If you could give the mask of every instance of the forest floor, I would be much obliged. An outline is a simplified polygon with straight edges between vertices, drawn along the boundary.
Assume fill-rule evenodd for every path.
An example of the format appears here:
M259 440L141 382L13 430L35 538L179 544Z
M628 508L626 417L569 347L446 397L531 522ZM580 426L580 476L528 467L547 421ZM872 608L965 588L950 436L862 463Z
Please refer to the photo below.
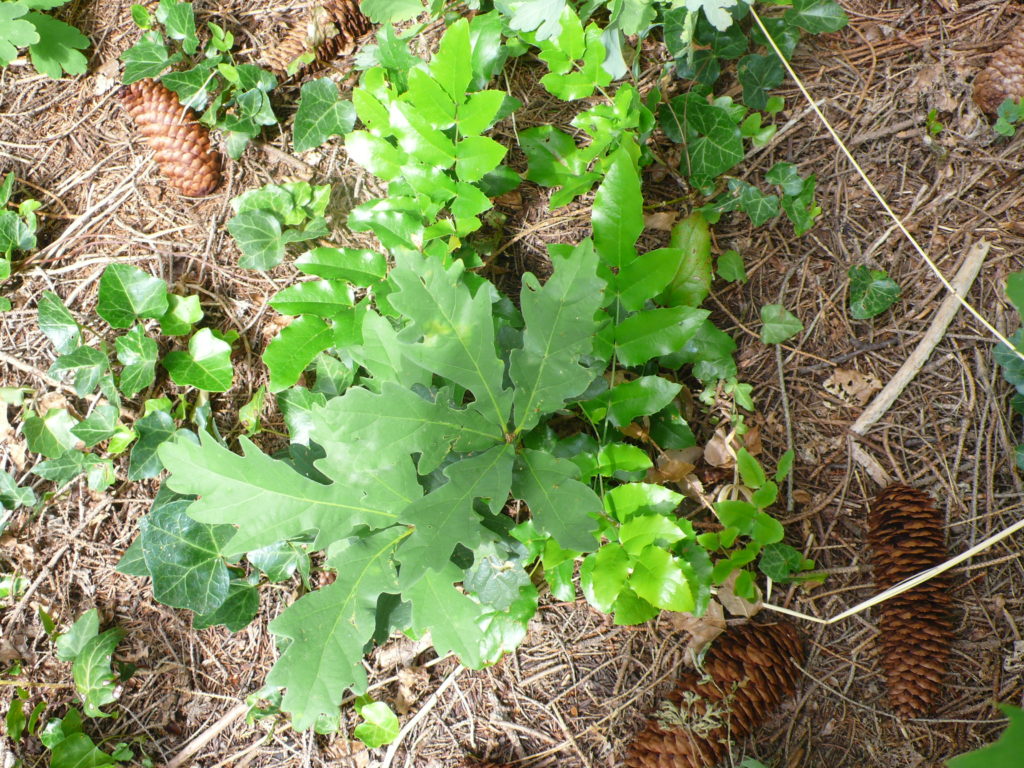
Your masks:
M167 764L198 736L197 766L458 766L466 754L521 766L616 767L645 716L670 685L688 637L664 619L638 627L617 627L583 603L543 602L522 647L489 670L468 671L408 641L393 641L369 657L368 670L377 698L408 701L403 723L422 713L391 756L340 736L297 733L271 718L250 723L235 714L247 695L259 689L276 653L266 623L293 598L285 588L266 596L256 621L235 635L220 627L195 632L189 614L157 604L147 582L114 571L158 485L122 482L97 495L78 482L38 512L18 511L0 541L1 570L17 569L33 586L28 600L0 611L1 652L23 657L22 678L54 686L44 695L56 710L73 699L69 665L58 661L36 614L41 605L63 625L92 607L127 632L116 657L139 667L120 693L118 720L95 721L99 735L139 740L156 765ZM833 387L834 376L887 383L920 340L945 291L881 208L788 78L778 137L742 167L759 177L779 160L797 163L802 174L816 173L822 215L807 236L796 238L785 220L756 228L738 217L717 224L715 248L743 253L750 281L716 285L707 306L737 342L741 379L753 383L764 455L777 458L786 448L784 390L795 435L794 511L781 514L790 541L829 575L819 588L778 588L768 601L819 618L832 617L875 593L865 558L865 503L879 488L852 457L849 430L864 402ZM231 198L248 189L294 176L339 185L348 208L377 189L335 141L290 162L288 126L231 164L224 188L203 201L182 200L163 184L118 100L119 55L137 39L127 0L75 0L58 13L93 40L88 75L54 82L23 66L0 71L0 164L42 201L41 257L4 288L15 308L0 316L0 386L28 386L54 401L74 395L45 376L55 353L36 325L36 299L47 289L61 294L78 318L93 312L99 275L112 262L125 260L201 296L210 322L242 335L234 388L211 399L224 434L237 434L237 410L265 380L257 357L277 328L265 300L295 276L287 265L266 273L243 270L225 226ZM1004 293L1005 276L1024 267L1024 138L999 139L970 99L970 82L1024 10L1003 0L843 0L850 26L801 44L792 64L867 174L946 275L953 276L971 245L982 238L992 245L968 299L1004 334L1020 324ZM736 746L732 762L749 755L777 768L924 768L991 741L1005 723L994 702L1022 703L1024 659L1024 567L1018 535L953 570L956 636L946 689L934 717L901 723L887 709L871 610L828 626L802 622L809 651L798 693L755 737ZM961 310L917 378L859 444L894 478L932 492L947 517L950 552L960 552L1022 517L1024 497L1013 458L1021 434L1008 405L1010 390L993 361L993 338ZM552 220L543 190L529 185L508 205L510 256L530 262L546 242L574 242L588 233L589 221L569 208ZM234 31L246 55L269 45L301 5L280 0L257 9L240 0L196 4L198 17ZM846 308L847 270L858 263L886 270L904 289L901 302L874 321L854 321ZM539 65L523 60L507 84L524 105L518 125L566 122L560 103L535 86ZM777 353L757 340L759 307L780 302L802 319L808 331ZM20 434L0 444L1 465L42 493L49 486L31 475ZM648 180L669 199L685 195L670 177ZM282 88L279 114L291 116L298 88ZM22 743L27 766L43 765L42 748ZM934 108L944 130L929 136L925 116ZM271 402L264 421L281 430L283 421ZM705 441L712 427L697 423L693 427Z

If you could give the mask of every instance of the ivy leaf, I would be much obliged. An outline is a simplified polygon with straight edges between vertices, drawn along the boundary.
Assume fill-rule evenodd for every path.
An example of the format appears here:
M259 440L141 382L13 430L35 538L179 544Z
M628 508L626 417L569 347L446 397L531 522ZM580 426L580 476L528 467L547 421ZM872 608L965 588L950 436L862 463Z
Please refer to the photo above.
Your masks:
M281 707L291 714L294 729L302 730L312 726L319 715L336 712L346 688L360 693L366 690L367 678L362 663L362 649L375 630L378 595L383 592L397 594L398 588L393 556L397 545L408 533L404 527L393 527L362 538L353 538L332 546L328 553L328 566L338 570L335 581L317 591L304 595L269 624L270 631L281 638L290 638L266 680L266 684L287 688Z
M385 702L374 701L363 705L356 705L358 713L365 721L356 726L353 732L354 737L370 748L376 748L394 741L400 730L400 724L397 716Z
M93 466L101 461L98 457L72 449L63 452L60 456L37 464L31 472L60 486L64 485L85 472Z
M235 579L230 582L227 596L221 604L214 611L204 614L196 614L193 618L193 626L196 630L223 624L230 632L238 632L250 624L259 608L259 591L256 586L243 579Z
M568 400L583 393L598 373L581 365L582 357L591 351L592 339L599 326L595 316L602 302L604 282L596 276L597 256L592 246L584 241L565 258L555 260L553 274L542 287L531 273L524 274L521 303L525 326L522 349L513 350L510 356L509 376L516 386L514 393L514 408L517 433L522 433L537 424L540 417L559 408Z
M324 548L327 543L345 538L360 524L378 528L396 523L394 495L373 494L368 480L354 473L342 486L323 485L301 475L286 464L264 455L245 436L238 439L245 455L237 456L205 433L200 433L200 445L178 439L166 442L157 450L161 461L171 473L166 484L176 492L201 497L190 506L189 515L198 521L213 524L233 524L239 528L225 549L228 558L313 531L318 533L314 548ZM409 491L406 484L398 486L400 494ZM262 510L257 519L251 514L254 508ZM381 479L394 481L393 474Z
M87 447L91 447L108 438L114 434L120 411L115 406L102 404L97 406L88 417L71 428L71 433L83 441Z
M351 101L341 99L337 85L327 77L306 83L302 86L298 108L296 112L293 130L293 147L295 152L302 152L319 146L333 135L343 135L349 133L353 128L356 116L355 109Z
M140 523L140 544L147 571L153 579L154 596L162 603L171 607L187 609L203 614L213 611L223 603L228 594L230 577L222 549L234 532L233 526L204 524L193 519L186 513L193 499L169 492L163 487L154 502L150 512Z
M111 658L114 650L124 635L124 631L118 627L106 631L88 640L76 655L72 667L72 672L76 689L83 700L83 709L87 716L100 718L113 717L113 714L103 712L100 708L115 701L115 675L111 667Z
M76 394L83 396L87 395L94 391L109 366L107 355L99 350L88 346L81 346L71 352L60 356L50 367L48 374L57 379L61 373L74 372L74 386Z
M38 301L38 323L40 329L54 345L59 354L68 354L80 345L81 337L79 326L59 296L53 292L45 291Z
M89 641L96 637L99 633L100 619L98 609L94 608L83 613L72 625L67 632L60 634L56 639L55 643L58 660L72 663L83 650Z
M848 18L841 6L834 0L793 0L791 9L785 13L784 20L789 24L800 28L812 34L818 34L838 31L847 24Z
M190 55L196 53L199 44L196 34L196 27L192 3L175 0L161 0L156 11L156 19L163 24L169 37L182 43L183 50Z
M482 526L480 517L474 508L474 501L481 498L493 512L497 512L507 499L512 482L513 450L512 445L504 444L449 465L442 471L448 482L409 505L400 514L401 521L414 526L414 530L399 551L398 558L402 564L401 581L404 588L414 583L429 570L437 571L442 569L458 543L472 549L478 545L486 531Z
M761 339L764 344L777 344L783 342L801 332L804 327L802 322L780 304L771 304L762 306L761 313L762 326Z
M25 417L22 427L30 451L40 454L48 458L57 458L67 449L74 448L79 440L70 432L77 422L70 415L65 408L54 409L50 408L43 417L32 415Z
M131 452L128 473L128 479L133 481L157 476L164 468L157 454L157 449L175 433L175 425L171 416L163 411L155 410L135 422L135 429L138 434L138 439Z
M768 91L778 86L783 80L785 72L783 65L773 52L767 55L751 54L743 57L738 63L737 73L743 89L743 103L752 109L759 110L764 110L767 105Z
M850 268L848 275L850 280L849 297L851 316L856 319L869 319L883 313L898 300L901 294L900 286L882 270L872 270L863 265L857 265Z
M89 39L73 26L47 15L34 12L30 12L23 18L35 27L39 41L29 45L29 51L33 64L37 71L53 79L59 79L64 72L73 75L85 74L87 66L87 59L80 51L89 47L90 43Z
M562 548L583 552L591 550L596 545L593 533L597 528L596 518L602 511L602 502L591 488L578 480L579 468L570 461L557 458L541 451L525 450L517 459L512 485L513 494L527 502L536 527L554 538Z
M595 195L592 212L593 235L594 245L603 262L614 270L619 270L636 258L635 242L643 230L642 199L640 180L635 157L625 144L610 157L610 165L604 178Z
M127 264L114 263L105 269L100 281L97 308L97 313L114 328L129 328L137 318L159 318L165 314L168 308L168 295L166 283L159 278L149 275L140 269Z
M29 506L35 503L36 499L34 491L30 488L18 486L13 476L0 468L0 507L11 510L24 506Z
M269 391L273 393L279 392L295 384L300 375L320 352L332 346L334 335L333 331L320 317L310 316L302 316L283 328L269 344L262 357L270 373Z
M724 107L709 103L695 93L673 98L670 102L658 108L659 122L669 138L678 143L685 143L685 155L681 168L696 186L702 186L729 170L743 159L744 154L741 130Z
M166 368L174 382L181 386L192 386L211 392L223 392L231 387L233 379L233 371L230 360L231 346L228 342L214 336L210 329L204 327L190 338L187 352L178 350L170 353L161 361L161 365Z
M706 310L685 306L642 311L625 319L615 327L615 354L621 364L628 367L640 365L657 356L672 354L680 350L699 330L710 313Z
M428 259L415 252L402 255L389 277L399 290L388 298L393 307L414 322L399 335L403 354L419 367L445 377L473 393L480 407L501 423L507 420L513 394L503 388L504 367L495 350L494 327L491 317L491 293L481 288L471 298L462 278L464 262L457 260L446 270L436 259Z
M282 233L281 224L275 216L264 210L246 210L238 213L227 223L227 229L235 239L243 255L238 264L244 268L266 270L275 266L283 260L285 253L285 243Z
M121 55L125 64L123 83L127 85L148 78L154 78L158 76L169 66L181 60L181 54L170 55L158 32L149 32L144 34L141 40Z
M132 398L139 392L148 387L155 381L155 367L158 354L157 342L147 336L142 326L136 325L126 334L116 339L115 344L117 359L123 366L119 379L119 387L125 398Z
M309 444L309 436L319 416L318 406L323 406L327 401L324 395L301 387L294 387L277 394L277 403L282 412L291 442L305 445Z
M168 310L159 320L162 332L166 335L175 336L187 335L191 330L193 325L201 320L204 315L198 296L194 295L183 297L173 294L168 294Z

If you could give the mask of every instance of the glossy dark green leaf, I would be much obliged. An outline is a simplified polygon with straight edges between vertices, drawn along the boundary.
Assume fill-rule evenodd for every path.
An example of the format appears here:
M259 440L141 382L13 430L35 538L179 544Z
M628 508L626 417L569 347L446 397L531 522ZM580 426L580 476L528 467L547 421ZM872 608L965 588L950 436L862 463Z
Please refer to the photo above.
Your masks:
M106 353L92 347L81 346L71 352L60 356L51 366L48 372L51 377L58 378L64 373L74 373L74 391L80 396L85 396L93 392L100 382L101 378L110 366Z
M302 152L320 146L332 135L344 135L352 130L356 118L355 109L351 102L340 98L337 85L328 78L307 82L302 86L299 104L294 120L293 133L293 146L295 152Z
M158 353L157 343L147 336L142 326L137 325L126 334L116 339L115 344L117 359L123 366L119 378L119 387L123 395L128 398L134 397L137 393L150 386L155 380L155 369Z
M294 385L301 374L318 354L333 345L334 336L333 329L317 316L304 315L283 328L278 335L267 347L262 358L270 372L269 392L278 392Z
M168 413L161 411L155 411L135 421L135 429L139 436L131 452L128 474L129 481L154 477L164 468L157 454L158 447L176 432L174 421Z
M128 264L114 263L106 268L100 280L97 308L97 313L114 328L128 328L139 318L160 318L168 310L168 296L167 287L164 281Z
M233 379L233 371L230 359L231 353L231 344L214 336L210 329L205 328L196 332L189 341L188 351L172 351L160 363L169 373L174 382L181 386L191 386L213 392L223 392L231 387Z
M863 265L855 265L849 269L849 294L850 314L855 319L869 319L878 315L890 308L899 298L901 294L900 286L888 276L884 270L873 270Z
M221 549L234 532L231 526L202 524L193 519L186 513L193 500L161 490L150 511L140 524L140 539L146 567L153 579L154 596L161 602L175 608L186 608L200 614L210 614L225 601L229 590L230 577Z
M81 336L79 326L59 296L53 292L45 291L38 301L38 320L39 328L53 344L59 354L68 354L77 348L81 342Z

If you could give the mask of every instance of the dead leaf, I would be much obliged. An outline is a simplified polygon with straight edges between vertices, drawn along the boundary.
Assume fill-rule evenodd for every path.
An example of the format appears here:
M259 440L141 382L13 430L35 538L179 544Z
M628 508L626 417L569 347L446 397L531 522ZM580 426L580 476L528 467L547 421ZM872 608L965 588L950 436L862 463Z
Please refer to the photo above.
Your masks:
M687 632L691 636L685 647L688 653L686 655L688 661L695 657L706 645L727 629L722 606L718 601L712 599L705 614L701 618L689 613L664 612L669 623L674 629Z
M762 454L762 446L759 427L755 425L749 428L743 436L743 440L744 446L751 455L756 456Z
M732 434L727 435L723 426L719 427L704 449L704 458L707 463L715 467L728 468L735 466L736 458L736 452L730 444L733 438Z
M644 215L644 224L647 228L666 231L671 231L678 217L677 213L673 211L662 211Z
M419 699L422 693L429 686L429 672L424 666L411 666L399 669L397 674L398 682L398 692L394 700L394 704L397 714L402 715L407 714Z
M735 571L718 587L717 598L731 615L749 618L759 612L763 606L760 589L755 585L755 590L758 597L755 603L735 594L734 590L736 580L741 572Z
M864 406L878 390L882 388L881 382L872 374L862 374L854 369L836 368L831 375L823 382L823 386L826 391L847 403L858 406Z
M67 408L67 400L63 394L59 392L46 392L37 399L36 404L37 411L41 415L45 415L48 410Z

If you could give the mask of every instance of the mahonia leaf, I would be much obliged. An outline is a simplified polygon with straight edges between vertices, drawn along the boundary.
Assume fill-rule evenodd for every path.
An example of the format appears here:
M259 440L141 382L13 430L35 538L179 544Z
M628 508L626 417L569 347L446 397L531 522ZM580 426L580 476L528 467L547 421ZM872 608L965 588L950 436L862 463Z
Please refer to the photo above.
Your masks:
M401 521L413 525L415 529L399 551L398 558L402 564L401 579L403 590L417 581L429 570L437 571L444 568L458 543L472 549L483 541L488 532L474 508L475 499L483 499L494 513L505 503L511 486L514 451L510 444L502 444L477 455L454 462L443 470L448 482L409 505L400 515Z
M581 358L591 351L593 337L599 326L595 316L603 300L604 281L596 276L597 255L592 245L585 241L564 258L555 260L554 272L542 288L532 274L524 274L521 305L526 327L523 336L523 347L511 352L509 374L515 385L514 404L517 433L525 431L536 425L540 417L561 407L567 400L582 394L601 371L581 366Z
M477 402L501 423L507 421L513 393L502 388L504 369L495 349L490 293L486 286L478 289L473 297L462 279L464 264L459 260L446 269L435 259L428 259L415 252L402 254L390 277L399 290L388 297L393 307L414 322L399 335L404 355L418 366L442 376L472 392Z
M579 469L573 462L555 457L542 451L525 450L518 459L512 487L513 494L527 502L537 528L551 535L563 548L584 551L592 550L596 543L592 534L597 527L596 516L602 513L602 502L591 488L578 480Z
M286 464L263 454L245 437L239 438L245 456L234 454L202 431L200 445L178 440L164 443L158 451L161 460L171 473L167 483L175 492L201 496L189 509L190 516L203 523L237 525L239 531L224 546L225 556L230 557L314 530L318 531L316 549L344 538L358 525L369 524L379 528L394 523L393 498L379 499L367 494L355 477L341 486L323 485L300 475Z
M617 270L630 263L636 256L635 244L644 227L642 211L643 200L635 153L630 153L628 145L624 145L611 156L611 163L604 179L595 194L592 213L594 244L603 262Z
M290 639L266 681L267 685L287 687L281 707L292 714L292 726L299 731L312 726L320 714L336 713L346 688L360 693L366 690L367 680L362 664L362 648L374 633L378 596L382 593L399 593L393 557L397 545L409 532L405 527L392 527L363 538L355 538L333 544L328 553L328 566L336 569L337 577L334 582L299 599L271 623L269 629L276 635Z

